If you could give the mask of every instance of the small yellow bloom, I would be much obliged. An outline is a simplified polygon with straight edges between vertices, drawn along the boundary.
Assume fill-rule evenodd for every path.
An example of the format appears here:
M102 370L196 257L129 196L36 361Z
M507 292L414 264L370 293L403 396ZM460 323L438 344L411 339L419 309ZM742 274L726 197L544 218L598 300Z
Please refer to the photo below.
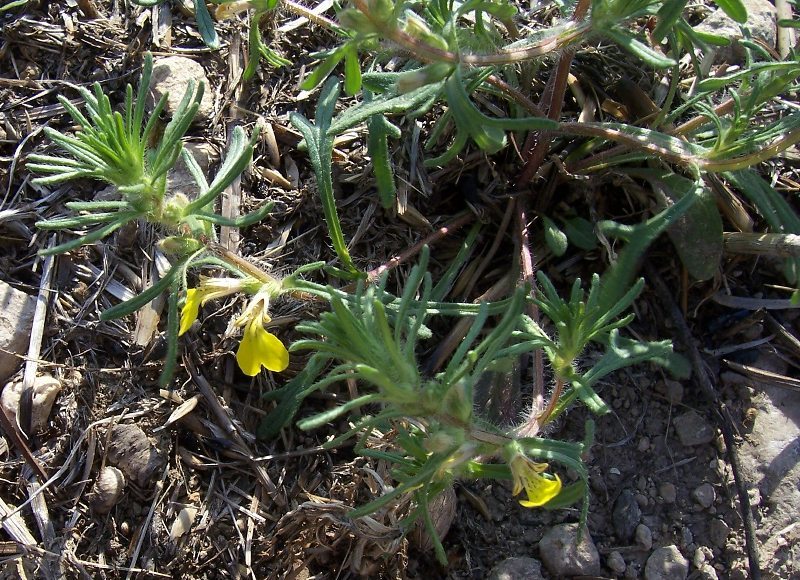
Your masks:
M287 368L289 361L289 353L281 341L276 336L265 329L261 321L253 319L247 325L236 356L237 362L244 373L249 376L256 376L261 370L262 366L271 371L280 372Z
M179 336L188 331L191 326L198 317L200 307L210 300L227 296L242 291L248 283L248 279L226 278L202 278L197 288L188 288L185 302L181 312L179 332Z
M271 320L268 314L269 297L275 289L269 285L265 285L254 297L245 309L244 313L236 320L235 325L245 327L244 335L236 355L237 362L244 373L249 376L256 376L261 370L262 366L268 370L276 372L280 372L286 369L289 363L289 353L283 344L276 336L265 329L265 325Z
M559 494L562 484L558 475L543 475L549 465L545 463L536 463L522 455L516 455L511 459L510 464L514 483L513 496L521 493L524 489L527 495L528 500L519 500L521 505L525 507L539 507L544 505Z

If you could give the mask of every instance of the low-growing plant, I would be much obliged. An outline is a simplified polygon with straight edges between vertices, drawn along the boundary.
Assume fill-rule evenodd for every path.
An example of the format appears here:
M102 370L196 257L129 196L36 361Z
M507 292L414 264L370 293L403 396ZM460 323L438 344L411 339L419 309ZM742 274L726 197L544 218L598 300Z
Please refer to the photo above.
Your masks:
M254 339L259 345L266 340L251 322L258 319L265 324L270 321L265 309L268 298L281 293L280 285L271 277L242 270L242 263L216 247L215 225L243 227L261 220L271 209L269 202L253 213L232 220L213 212L216 199L250 163L257 131L249 140L240 126L234 129L229 149L214 179L209 183L191 153L183 147L182 140L197 111L204 88L190 83L171 120L157 137L156 128L167 99L166 94L155 104L146 122L146 104L152 70L152 55L145 55L141 80L135 96L131 85L127 86L122 112L115 111L98 83L92 91L79 87L86 115L63 96L58 99L81 129L73 136L45 127L45 134L65 152L67 156L31 154L27 165L30 170L47 175L33 180L40 186L87 178L102 181L114 187L121 199L108 201L70 201L65 205L74 215L39 221L36 226L44 230L79 230L95 227L71 240L41 251L42 255L60 254L103 239L130 222L142 220L155 226L165 234L157 246L172 259L171 267L158 282L135 297L105 311L100 317L105 321L133 313L165 291L169 291L167 332L168 354L160 382L168 384L173 376L179 331L185 332L186 321L178 322L179 297L188 295L187 304L196 310L197 302L239 291L255 295L239 324L246 327L244 349L247 353ZM181 159L200 190L195 199L168 190L168 174ZM187 271L205 267L223 268L238 277L225 283L207 281L194 290L188 288ZM242 368L249 371L259 356L250 354L243 357L252 360ZM289 357L280 353L283 363L266 366L285 368ZM280 350L272 343L271 353Z
M235 128L229 153L210 185L181 141L197 109L203 87L190 87L163 135L152 142L163 98L145 123L145 98L153 61L147 56L138 93L128 86L122 113L115 112L97 84L92 92L80 88L87 115L62 98L62 103L81 128L74 138L48 128L45 133L70 156L31 155L29 168L47 175L36 180L45 185L86 177L114 184L122 199L110 202L68 202L75 215L39 222L40 229L95 229L44 252L58 254L104 238L129 221L144 220L167 232L159 247L172 257L172 268L155 286L102 314L105 319L126 315L164 291L169 290L168 357L162 381L168 381L174 370L178 336L188 331L205 302L235 293L250 295L248 305L234 323L245 330L236 358L246 375L286 369L290 352L311 351L310 360L297 376L265 397L277 403L260 428L261 438L272 438L295 419L309 394L346 380L356 381L363 393L324 412L301 418L296 426L307 431L347 416L351 428L327 446L355 437L357 452L389 463L397 485L373 501L354 508L351 517L366 516L405 495L415 499L403 525L406 530L421 519L443 563L446 555L428 510L432 498L461 477L510 479L523 506L556 508L582 501L581 519L585 521L588 491L585 458L595 426L588 420L584 441L570 442L548 437L548 427L578 400L596 415L609 411L595 386L612 371L649 361L684 377L689 369L667 341L641 341L622 334L634 317L627 313L645 284L636 277L637 263L655 238L669 230L685 268L698 280L714 277L721 258L723 226L711 189L716 180L726 180L750 200L774 232L800 233L800 217L753 167L800 141L800 113L793 109L766 122L760 114L780 94L795 89L800 67L794 57L779 62L753 42L744 40L745 66L724 76L705 78L694 52L728 40L695 31L683 18L684 0L582 0L560 6L566 18L535 30L519 30L516 6L505 0L433 1L355 0L337 10L338 22L318 19L342 40L324 53L300 87L320 90L313 122L295 111L289 119L302 135L316 178L330 237L342 269L327 267L327 273L355 282L344 289L308 281L303 275L325 264L309 264L279 280L215 244L215 225L241 227L262 219L270 205L234 221L213 213L214 200L250 162L255 139ZM479 230L473 227L462 250L434 285L427 246L400 289L390 292L387 273L375 280L361 271L347 247L332 186L334 138L364 124L379 202L388 210L397 203L391 144L403 135L398 115L406 120L427 116L433 127L424 146L427 167L446 166L472 147L489 156L503 153L511 142L524 143L516 185L524 192L557 143L565 154L555 163L566 177L588 176L610 169L645 186L656 207L635 225L542 214L543 238L554 254L562 255L570 242L586 249L610 238L623 248L585 285L576 279L565 299L544 272L526 272L505 298L470 304L445 300ZM562 113L567 78L580 43L590 39L620 46L638 65L668 72L669 89L662 105L645 118L621 122L568 120ZM545 400L528 397L511 426L477 409L478 387L488 374L501 374L529 352L542 352L554 378ZM287 348L268 330L270 302L283 293L299 293L329 303L330 310L296 327L305 337ZM252 78L260 60L285 64L261 39L260 24L279 7L275 0L220 2L219 18L250 8L250 60L244 77ZM469 319L468 329L440 369L425 373L419 359L420 346L432 337L430 321L438 317ZM181 158L201 190L195 200L168 191L167 173ZM530 77L547 57L556 61L540 103L533 103L521 79ZM691 93L681 94L679 61L688 54L698 76ZM747 20L740 0L717 0L716 4L739 23ZM190 287L188 271L220 267L233 277L207 277ZM797 285L799 262L787 260L786 277ZM601 354L588 368L578 364L589 348ZM356 99L336 113L341 91ZM385 70L389 56L405 56L392 72ZM518 232L516 241L523 255L529 242ZM386 443L378 449L369 442L379 433ZM698 256L694 241L699 239L705 254ZM208 15L203 1L197 21ZM343 82L333 74L343 64ZM492 101L491 115L481 103Z

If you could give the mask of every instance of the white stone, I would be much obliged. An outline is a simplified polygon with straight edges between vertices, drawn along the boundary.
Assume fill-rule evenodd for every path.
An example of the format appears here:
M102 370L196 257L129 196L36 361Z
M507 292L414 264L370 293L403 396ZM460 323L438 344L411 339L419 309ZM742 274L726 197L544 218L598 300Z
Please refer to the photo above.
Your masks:
M43 375L36 378L32 387L31 420L30 429L32 433L40 432L46 427L55 400L62 387L59 380L49 375ZM8 417L15 421L19 410L20 402L23 390L23 385L22 381L7 383L0 397L0 405Z
M150 86L153 104L159 100L164 94L168 94L165 113L170 116L174 113L184 96L190 80L194 80L196 92L201 81L204 86L204 91L197 114L194 120L195 123L207 121L213 116L213 90L202 66L194 60L180 56L171 56L159 59L154 63Z
M689 562L683 556L678 548L674 544L656 549L647 560L644 574L645 580L682 580L687 577L689 569Z
M609 569L616 574L622 574L626 571L627 565L625 561L623 556L617 551L613 551L608 555L606 563Z
M17 354L22 354L27 350L35 308L35 298L10 286L4 282L0 281L0 333L0 381L4 381L10 377L23 361Z
M598 552L587 529L582 530L580 543L577 542L578 524L561 524L550 529L544 536L539 544L540 556L546 568L556 577L583 576L596 575L600 573L600 561Z

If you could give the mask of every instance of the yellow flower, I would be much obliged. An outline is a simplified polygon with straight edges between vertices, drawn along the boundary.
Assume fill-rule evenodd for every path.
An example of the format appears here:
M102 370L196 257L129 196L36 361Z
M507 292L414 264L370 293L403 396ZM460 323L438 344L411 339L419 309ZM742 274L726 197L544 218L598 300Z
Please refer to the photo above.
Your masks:
M262 366L268 370L280 373L288 367L289 359L289 353L283 344L276 336L265 329L265 325L271 321L268 312L269 299L275 288L271 285L264 285L249 303L244 312L236 321L236 325L245 327L244 335L236 354L236 360L242 371L249 376L256 376L261 370Z
M179 336L188 331L191 326L198 317L200 307L210 300L227 296L242 291L249 281L247 279L231 278L202 278L197 288L188 288L185 302L181 312L179 332Z
M543 475L549 465L545 463L535 463L523 455L515 455L510 462L514 485L513 490L513 496L521 493L524 489L527 495L528 500L519 500L521 505L525 507L541 507L557 496L561 489L562 485L559 475Z

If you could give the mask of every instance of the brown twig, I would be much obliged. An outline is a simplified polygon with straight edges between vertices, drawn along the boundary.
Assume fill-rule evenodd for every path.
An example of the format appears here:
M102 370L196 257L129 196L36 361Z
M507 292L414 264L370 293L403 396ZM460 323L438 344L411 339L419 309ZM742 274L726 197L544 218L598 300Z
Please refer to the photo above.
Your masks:
M516 205L516 213L517 237L519 245L522 282L530 285L532 296L535 292L535 262L531 251L528 230L528 220L524 199L519 199ZM522 428L527 432L535 432L535 424L537 424L540 410L543 406L544 394L544 362L542 350L538 349L534 352L533 369L533 398L528 416ZM528 303L528 314L537 324L539 321L539 309L535 303Z
M571 48L563 51L559 58L555 71L549 78L540 102L540 109L546 111L549 119L558 120L561 114L571 66L576 51ZM517 188L521 188L530 181L539 169L545 158L550 145L549 132L531 132L526 140L522 155L526 155L526 162L516 182ZM576 25L580 25L584 19L591 5L591 0L579 0L571 19Z
M464 212L456 217L446 224L428 235L424 238L397 255L384 264L374 269L367 272L367 281L374 282L384 273L396 267L410 259L419 253L425 245L428 245L444 237L453 233L474 219L474 214L468 212Z

